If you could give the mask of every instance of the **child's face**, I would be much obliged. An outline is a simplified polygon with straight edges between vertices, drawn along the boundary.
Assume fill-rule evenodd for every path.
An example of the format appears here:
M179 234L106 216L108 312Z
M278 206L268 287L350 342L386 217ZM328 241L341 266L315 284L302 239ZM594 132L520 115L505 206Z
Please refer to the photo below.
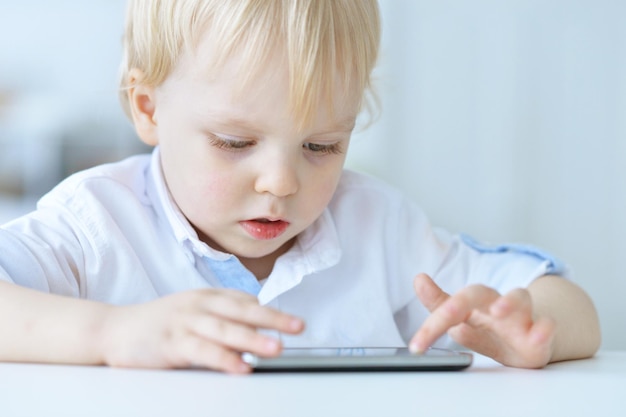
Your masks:
M171 76L153 92L155 135L161 150L162 167L169 190L181 210L197 231L201 239L216 249L236 254L243 260L272 262L292 245L295 237L318 218L332 197L340 177L351 134L359 108L360 94L332 96L334 114L329 114L324 97L320 100L314 120L308 127L300 130L289 108L288 80L284 60L270 60L268 66L256 74L245 90L240 90L238 55L234 54L221 69L207 77L206 68L213 55L210 40L201 43L197 54L184 55Z

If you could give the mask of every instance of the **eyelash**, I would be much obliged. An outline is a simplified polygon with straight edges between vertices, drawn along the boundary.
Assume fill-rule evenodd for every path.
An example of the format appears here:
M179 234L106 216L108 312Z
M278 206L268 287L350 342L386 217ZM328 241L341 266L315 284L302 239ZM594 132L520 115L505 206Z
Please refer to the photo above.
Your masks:
M238 140L222 138L215 135L209 135L209 141L211 145L219 149L235 152L242 151L256 143L255 141ZM303 148L307 151L319 155L335 155L344 153L340 143L335 143L326 145L313 143L308 142L308 143L303 144Z
M231 151L241 151L255 144L255 141L248 141L228 139L218 137L214 135L209 135L209 141L211 145L217 147L215 148Z
M312 152L316 154L327 155L333 154L334 155L343 153L343 149L339 143L336 143L325 145L313 143L303 143L303 148L308 151Z

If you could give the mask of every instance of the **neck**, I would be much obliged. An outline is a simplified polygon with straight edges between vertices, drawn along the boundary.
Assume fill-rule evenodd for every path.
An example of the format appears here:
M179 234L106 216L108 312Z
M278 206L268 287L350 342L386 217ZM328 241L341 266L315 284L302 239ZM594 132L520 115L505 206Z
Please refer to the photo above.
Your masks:
M267 279L271 273L278 258L289 250L293 245L295 241L295 238L287 242L277 250L268 255L262 257L254 258L238 257L241 263L259 280Z

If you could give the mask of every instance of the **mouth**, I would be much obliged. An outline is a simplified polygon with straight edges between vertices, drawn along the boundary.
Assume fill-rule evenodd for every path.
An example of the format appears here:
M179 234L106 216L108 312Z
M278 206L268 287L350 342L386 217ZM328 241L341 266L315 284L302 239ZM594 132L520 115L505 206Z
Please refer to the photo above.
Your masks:
M247 233L254 238L260 240L269 240L277 238L284 233L290 224L289 222L278 219L275 220L266 218L258 218L249 220L241 221L240 224Z

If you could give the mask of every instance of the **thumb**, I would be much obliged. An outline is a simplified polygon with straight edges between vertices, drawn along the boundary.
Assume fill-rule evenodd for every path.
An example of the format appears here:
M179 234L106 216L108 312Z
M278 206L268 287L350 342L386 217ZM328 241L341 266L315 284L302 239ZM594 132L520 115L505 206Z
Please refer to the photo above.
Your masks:
M447 300L450 296L445 292L434 282L430 276L424 273L419 273L414 280L414 289L418 298L428 310L432 312L434 310L440 305Z

